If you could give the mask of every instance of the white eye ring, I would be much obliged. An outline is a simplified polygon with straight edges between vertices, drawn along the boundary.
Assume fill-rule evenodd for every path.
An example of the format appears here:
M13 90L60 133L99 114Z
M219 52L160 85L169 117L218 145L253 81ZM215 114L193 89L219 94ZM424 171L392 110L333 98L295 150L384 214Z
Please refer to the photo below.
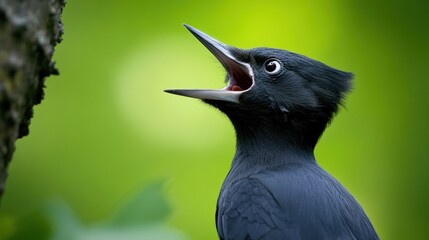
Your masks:
M266 60L265 66L265 70L268 74L273 75L278 73L279 72L280 72L282 66L278 60L272 59L267 61Z

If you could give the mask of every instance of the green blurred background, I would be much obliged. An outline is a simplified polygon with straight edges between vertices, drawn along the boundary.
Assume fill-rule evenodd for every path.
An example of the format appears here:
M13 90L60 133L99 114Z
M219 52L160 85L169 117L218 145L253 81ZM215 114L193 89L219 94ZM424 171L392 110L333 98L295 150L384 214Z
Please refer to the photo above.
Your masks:
M0 231L5 239L20 231L16 222L51 199L61 199L85 225L102 222L140 188L155 181L165 180L163 191L173 210L165 222L191 239L216 239L214 216L217 196L234 152L234 131L226 117L198 101L165 94L162 89L188 87L223 88L224 70L216 60L181 24L187 23L228 44L244 48L263 46L287 49L319 60L337 68L356 73L354 91L349 95L346 104L322 138L316 150L319 163L346 186L363 206L382 239L426 239L429 233L428 140L429 81L428 77L429 31L429 1L371 1L367 0L283 1L147 1L135 0L113 1L69 0L63 14L65 33L63 42L56 48L55 58L62 75L48 78L45 99L35 110L30 136L18 141L0 211Z

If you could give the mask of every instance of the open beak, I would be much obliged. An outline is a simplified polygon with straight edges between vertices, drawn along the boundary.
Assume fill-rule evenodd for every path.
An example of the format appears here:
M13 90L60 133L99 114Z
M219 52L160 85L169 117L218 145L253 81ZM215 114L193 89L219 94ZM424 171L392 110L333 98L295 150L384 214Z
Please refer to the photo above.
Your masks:
M234 48L228 46L200 31L188 25L184 24L184 25L207 49L219 60L226 70L228 75L228 84L225 88L217 90L211 89L183 89L165 90L165 92L184 96L206 100L216 100L239 103L239 98L241 94L251 89L254 84L254 75L251 66L247 63L240 61L234 57L233 52Z

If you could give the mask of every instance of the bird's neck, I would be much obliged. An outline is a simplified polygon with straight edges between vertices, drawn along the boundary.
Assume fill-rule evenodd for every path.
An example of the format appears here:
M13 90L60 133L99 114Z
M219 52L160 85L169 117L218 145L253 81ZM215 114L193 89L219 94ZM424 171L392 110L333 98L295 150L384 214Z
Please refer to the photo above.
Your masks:
M259 126L247 127L242 125L236 128L235 126L237 139L236 148L236 153L234 158L233 165L245 165L254 168L255 166L259 166L269 168L273 168L295 162L313 162L315 161L313 152L316 142L306 140L306 136L299 132L286 127L280 127L271 126L263 127Z
M273 168L295 162L315 162L313 151L330 118L330 115L325 117L312 113L307 114L303 113L297 113L285 115L282 111L272 113L272 109L256 109L252 106L248 107L242 106L238 110L235 106L231 106L224 104L219 104L216 102L211 102L212 105L218 108L228 116L235 129L237 139L235 156L233 161L232 168L245 169L257 169L257 165L263 168Z

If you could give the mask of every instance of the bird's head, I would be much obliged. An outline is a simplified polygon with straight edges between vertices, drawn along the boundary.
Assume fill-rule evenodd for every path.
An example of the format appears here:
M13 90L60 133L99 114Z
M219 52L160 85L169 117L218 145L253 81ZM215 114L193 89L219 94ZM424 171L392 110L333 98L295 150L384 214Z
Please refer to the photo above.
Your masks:
M350 89L352 74L337 70L310 58L284 50L268 48L257 48L246 50L228 46L200 31L187 25L184 26L218 59L227 71L226 81L228 85L221 90L193 89L165 90L169 93L201 99L205 102L218 108L230 118L238 134L241 132L258 131L269 133L266 129L272 129L279 133L283 132L301 139L314 147L319 137L337 110L346 92Z

